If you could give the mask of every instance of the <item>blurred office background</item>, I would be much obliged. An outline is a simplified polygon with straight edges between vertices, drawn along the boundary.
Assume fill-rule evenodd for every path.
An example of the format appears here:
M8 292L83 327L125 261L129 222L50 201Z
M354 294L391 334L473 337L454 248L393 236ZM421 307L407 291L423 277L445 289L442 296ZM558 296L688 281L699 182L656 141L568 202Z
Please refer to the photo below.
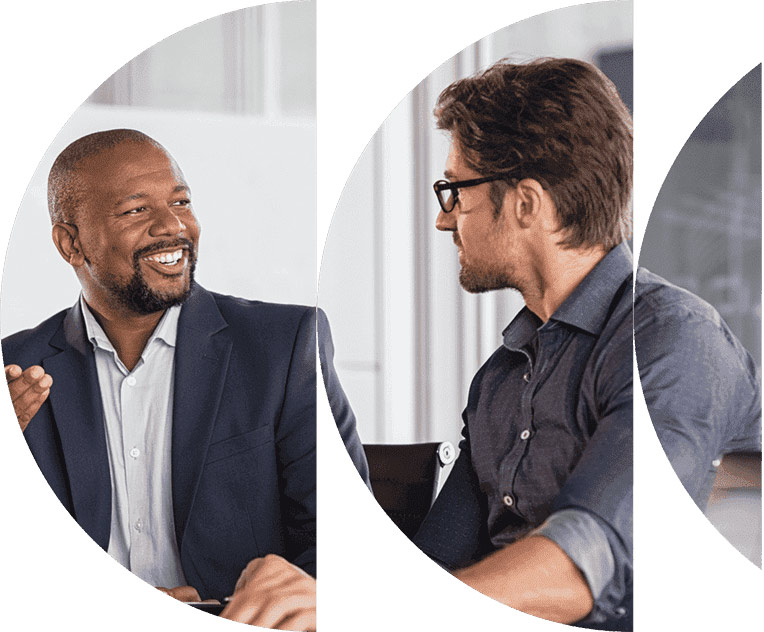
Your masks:
M118 127L139 128L163 144L180 164L191 187L194 208L202 227L197 281L214 291L270 301L315 304L316 254L315 194L316 190L315 51L315 2L283 2L233 12L197 24L165 39L132 60L105 81L71 117L45 154L30 184L14 224L5 264L0 311L3 336L33 325L75 302L80 288L70 267L60 258L51 240L46 197L47 174L57 154L73 140L95 131Z
M716 308L761 368L761 195L761 65L748 73L723 96L698 125L678 155L658 195L647 226L640 254L639 264L703 298ZM762 552L761 477L760 454L723 461L706 514L717 529L750 560L760 565Z
M537 16L498 31L472 45L434 71L407 96L383 123L353 170L334 215L323 255L318 302L328 313L336 346L336 368L358 418L359 435L364 443L401 443L449 440L457 445L471 377L501 342L501 332L523 305L520 294L508 290L475 296L465 293L458 284L458 257L450 235L437 232L434 225L438 208L431 184L442 177L448 152L448 138L434 127L432 111L439 92L455 79L475 73L504 57L521 62L541 56L574 57L596 63L611 77L630 108L632 99L632 5L628 2L602 2L567 8Z
M761 65L752 70L725 94L697 126L677 157L658 195L645 232L639 264L705 299L717 309L761 368Z

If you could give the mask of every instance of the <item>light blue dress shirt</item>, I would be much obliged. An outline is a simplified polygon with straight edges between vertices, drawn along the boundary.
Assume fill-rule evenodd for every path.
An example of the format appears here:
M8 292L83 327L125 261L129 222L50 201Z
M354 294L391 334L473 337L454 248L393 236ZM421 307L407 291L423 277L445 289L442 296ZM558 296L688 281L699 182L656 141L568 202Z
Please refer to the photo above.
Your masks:
M112 493L111 526L108 553L121 564L152 585L170 588L186 584L175 537L172 497L171 454L175 351L180 305L167 310L146 345L136 366L130 372L124 365L110 341L81 296L80 301L88 338L93 346L104 415Z

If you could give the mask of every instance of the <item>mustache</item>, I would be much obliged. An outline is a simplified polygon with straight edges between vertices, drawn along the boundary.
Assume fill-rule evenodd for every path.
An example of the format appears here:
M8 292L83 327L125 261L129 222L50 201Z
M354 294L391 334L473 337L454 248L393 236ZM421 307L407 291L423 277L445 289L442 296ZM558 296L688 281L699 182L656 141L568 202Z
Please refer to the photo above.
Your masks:
M187 249L189 253L189 258L193 260L195 254L195 250L193 242L186 238L178 238L173 240L162 240L136 250L133 255L134 261L136 265L141 258L156 252L178 247Z
M452 232L452 238L454 243L457 247L461 247L461 243L458 235L455 231L453 234Z

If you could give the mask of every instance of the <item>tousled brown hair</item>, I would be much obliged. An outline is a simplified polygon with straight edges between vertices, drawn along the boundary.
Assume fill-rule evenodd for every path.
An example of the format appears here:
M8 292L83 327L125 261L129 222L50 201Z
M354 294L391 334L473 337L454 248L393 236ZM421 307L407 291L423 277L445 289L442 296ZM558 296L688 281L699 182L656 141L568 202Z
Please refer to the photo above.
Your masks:
M456 81L441 92L435 110L438 127L450 132L468 166L482 175L500 175L512 185L524 178L536 179L550 194L556 206L563 235L561 245L570 248L602 246L609 250L629 236L631 227L630 203L632 184L632 119L611 81L593 65L575 59L541 59L525 64L517 64L501 61L479 74Z

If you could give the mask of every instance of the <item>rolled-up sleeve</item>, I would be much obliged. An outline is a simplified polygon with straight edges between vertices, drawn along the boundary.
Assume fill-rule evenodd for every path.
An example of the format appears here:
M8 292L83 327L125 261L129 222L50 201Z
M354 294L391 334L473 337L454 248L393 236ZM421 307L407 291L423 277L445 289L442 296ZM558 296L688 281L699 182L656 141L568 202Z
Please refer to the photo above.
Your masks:
M614 556L604 529L598 519L585 511L574 509L565 509L550 515L544 523L529 534L543 536L555 542L576 565L583 575L595 600L599 597L614 575L615 565Z
M632 618L633 552L633 380L631 334L630 327L627 335L620 335L611 340L599 363L591 382L584 387L585 396L598 418L595 429L583 453L553 503L552 514L571 515L566 511L575 510L579 523L566 526L564 536L562 526L553 527L560 536L559 544L583 572L592 589L595 604L590 614L576 625L595 627L606 623L609 629L630 629ZM612 558L612 571L606 578L598 569L602 563L605 575L610 567L607 558Z
M594 607L590 615L580 624L626 621L631 619L631 600L633 581L632 553L633 549L633 501L632 482L633 462L632 409L630 401L613 414L600 421L597 431L588 444L584 454L554 502L553 514L572 509L587 514L600 530L578 532L582 540L573 544L569 541L564 545L558 542L585 574L585 569L595 567L608 554L603 551L602 533L606 537L612 559L612 573L604 586L593 589ZM567 551L566 546L572 551L579 551L578 558ZM622 627L611 623L611 630ZM568 538L576 534L568 532Z

